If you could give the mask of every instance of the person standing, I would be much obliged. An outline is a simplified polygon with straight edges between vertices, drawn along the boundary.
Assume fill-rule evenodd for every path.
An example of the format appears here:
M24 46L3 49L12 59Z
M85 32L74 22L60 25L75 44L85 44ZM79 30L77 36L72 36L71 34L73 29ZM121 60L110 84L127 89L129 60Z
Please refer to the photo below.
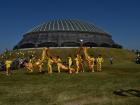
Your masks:
M102 71L102 67L103 59L101 55L100 54L97 58L97 71Z
M61 63L62 61L58 55L57 58L57 63ZM60 72L60 66L57 65L57 68L59 74Z
M35 63L37 67L38 68L40 73L42 72L43 64L42 60L40 59L38 59L36 63Z
M112 55L109 59L111 66L113 63L113 58Z
M75 58L76 68L76 73L78 73L80 69L80 65L78 64L80 64L78 56L78 53Z
M94 63L95 59L92 54L91 57L89 59L89 68L91 72L94 72Z
M12 60L9 60L9 59L5 61L6 69L6 75L8 76L11 72L11 68Z
M72 65L72 58L70 54L68 57L68 67L70 75L72 72L70 69Z
M48 73L51 74L52 74L52 65L53 61L52 57L49 57L48 60Z

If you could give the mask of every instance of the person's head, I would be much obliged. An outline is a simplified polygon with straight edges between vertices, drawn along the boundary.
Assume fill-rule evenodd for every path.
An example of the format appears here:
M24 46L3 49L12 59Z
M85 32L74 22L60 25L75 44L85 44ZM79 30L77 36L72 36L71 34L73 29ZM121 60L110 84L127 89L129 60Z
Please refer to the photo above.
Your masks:
M15 58L7 57L6 60L8 60L13 61L14 59Z
M90 59L90 56L87 56L87 59Z
M94 57L92 54L91 57Z
M61 57L57 56L57 60L58 59Z
M9 60L11 58L7 56L6 59L7 60Z
M99 53L99 57L102 57L101 53L100 55Z
M78 54L75 56L80 57L80 55Z
M69 57L71 57L70 53L68 56Z

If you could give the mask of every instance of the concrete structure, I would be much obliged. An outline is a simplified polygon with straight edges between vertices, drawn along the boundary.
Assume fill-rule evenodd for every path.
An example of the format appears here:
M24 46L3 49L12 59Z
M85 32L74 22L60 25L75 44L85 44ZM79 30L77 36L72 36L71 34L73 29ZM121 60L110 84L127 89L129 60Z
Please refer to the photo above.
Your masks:
M65 19L60 19L58 20L53 20L43 24L39 25L36 27L35 27L29 31L24 35L22 40L17 44L15 48L26 48L45 47L78 47L82 44L86 46L93 47L111 47L116 44L114 42L112 39L111 35L110 35L106 32L92 24L85 22L77 20Z

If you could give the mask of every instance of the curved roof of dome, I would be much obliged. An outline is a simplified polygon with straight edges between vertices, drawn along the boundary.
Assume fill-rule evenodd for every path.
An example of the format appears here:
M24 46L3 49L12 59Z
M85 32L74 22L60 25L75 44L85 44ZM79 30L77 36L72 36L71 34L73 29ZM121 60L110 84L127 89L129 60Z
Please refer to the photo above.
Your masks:
M33 28L29 31L27 33L43 32L48 32L52 31L50 32L61 31L65 31L80 32L85 32L98 33L107 34L108 36L108 33L99 28L92 24L78 20L68 19L61 19L57 20L53 20L49 21L46 23L44 23Z

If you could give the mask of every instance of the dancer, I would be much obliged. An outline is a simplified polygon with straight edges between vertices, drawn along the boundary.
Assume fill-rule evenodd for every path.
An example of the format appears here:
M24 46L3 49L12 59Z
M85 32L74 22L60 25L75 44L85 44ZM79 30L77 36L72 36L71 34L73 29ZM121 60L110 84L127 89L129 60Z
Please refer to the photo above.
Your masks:
M85 58L87 62L89 70L92 72L94 72L94 60L95 60L93 56L89 56L87 50L89 48L85 47L83 48L84 52Z
M97 59L97 71L102 71L102 67L103 59L101 55L99 55Z
M11 72L11 68L12 60L8 59L5 61L6 69L6 74L8 77Z

